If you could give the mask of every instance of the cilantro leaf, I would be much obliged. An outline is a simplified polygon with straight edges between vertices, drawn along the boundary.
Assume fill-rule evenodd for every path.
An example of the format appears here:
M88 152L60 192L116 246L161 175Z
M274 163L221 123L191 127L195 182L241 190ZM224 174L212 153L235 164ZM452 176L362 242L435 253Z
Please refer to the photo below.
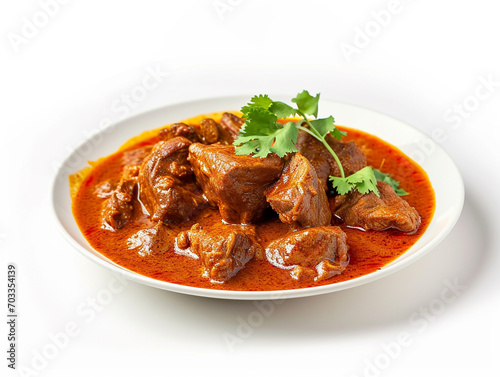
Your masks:
M334 118L331 116L327 117L329 118L318 119L311 121L310 122L310 123L316 131L319 136L324 137L329 133L334 131L336 128L334 124Z
M281 127L266 135L254 135L251 140L249 137L243 139L239 139L232 144L238 145L235 151L237 155L251 154L255 157L265 157L270 153L276 153L279 157L283 157L288 153L297 151L295 144L297 140L298 131L292 122L285 124L285 127Z
M329 133L334 137L334 138L340 141L343 137L347 135L347 133L343 131L342 131L335 127L335 129Z
M253 139L246 141L241 141L240 145L235 149L235 154L238 155L251 155L259 152L261 148L261 144L260 140L251 140Z
M346 178L330 176L330 181L332 181L332 185L333 187L337 192L337 193L341 195L346 194L351 191L354 187L351 183L347 182Z
M240 132L238 137L233 144L237 146L235 153L238 155L251 154L255 157L265 157L270 153L275 153L282 158L288 153L297 151L295 145L297 141L298 131L294 122L289 122L283 126L277 123L277 116L269 111L261 107L251 107L248 112L246 120Z
M239 134L240 136L263 135L268 135L277 129L277 116L269 111L261 107L254 107L250 108L247 114L245 122Z
M311 96L307 90L305 90L295 96L291 101L297 104L298 110L304 114L309 115L313 115L316 119L318 112L318 105L320 94L318 93L315 97Z
M298 136L298 130L295 122L287 122L279 132L275 132L275 142L270 150L275 153L279 156L282 157L288 153L295 152L297 151L296 144Z
M285 103L278 101L274 101L269 108L269 110L275 114L279 119L282 119L287 118L296 114L296 110L292 107L288 105Z
M377 185L377 181L374 175L373 169L371 167L367 166L347 178L348 180L353 176L358 175L361 177L357 177L358 181L356 183L356 188L361 194L366 194L372 191L378 196L380 196L378 190Z
M343 137L347 135L347 132L341 131L334 125L334 119L331 115L330 117L313 120L309 122L309 123L317 134L323 138L329 133L335 138L340 141Z
M252 97L249 103L241 109L245 122L241 128L238 137L233 143L236 147L235 154L240 155L251 155L255 157L265 157L270 153L275 153L281 157L297 151L296 145L299 131L305 132L320 141L334 158L339 167L341 177L330 177L334 188L341 194L345 194L355 189L364 194L373 191L376 195L380 195L377 189L377 180L371 167L366 167L345 178L344 170L338 156L324 138L329 134L339 140L346 134L335 127L333 117L311 120L307 119L306 115L311 115L317 118L320 93L312 97L308 91L304 90L291 100L297 104L297 109L281 101L274 101L267 95L259 95ZM290 121L283 125L278 123L278 119L285 119L299 114L304 120L298 121Z
M408 192L401 188L396 188L395 191L398 196L404 196L409 195L409 192Z
M260 157L265 158L271 152L270 150L275 138L275 134L270 134L272 135L262 136L255 140L253 141L257 141L259 144L258 148L253 155L253 157Z
M366 194L372 191L378 196L380 196L377 187L377 180L371 167L367 166L349 176L344 178L340 177L336 177L330 176L330 181L332 181L333 188L341 195L347 194L354 189L358 190L362 194Z
M263 108L267 110L273 103L273 102L267 94L265 95L259 94L261 95L257 95L253 96L247 106L242 107L241 112L246 116L251 109L256 108Z
M235 155L246 155L250 154L254 157L266 157L270 153L271 153L270 149L274 141L275 137L272 133L271 135L261 135L250 137L240 140L235 141L233 144L238 145L235 150Z
M403 189L399 187L400 183L390 176L389 174L381 172L379 169L374 169L374 174L377 180L384 182L388 184L393 188L397 195L402 196L408 195L410 194Z

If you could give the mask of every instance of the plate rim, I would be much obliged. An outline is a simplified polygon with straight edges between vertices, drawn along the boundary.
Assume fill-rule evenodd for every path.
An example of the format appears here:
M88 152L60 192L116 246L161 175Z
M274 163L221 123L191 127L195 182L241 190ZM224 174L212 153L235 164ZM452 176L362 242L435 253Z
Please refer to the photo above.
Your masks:
M460 217L464 205L465 193L463 178L456 164L446 150L436 143L437 149L446 157L459 181L459 185L454 189L458 190L458 200L451 215L451 221L440 231L439 236L433 238L417 252L394 264L401 256L378 270L356 278L340 282L320 286L285 290L263 291L251 291L221 290L188 286L159 280L137 273L119 265L103 255L89 245L95 253L91 252L74 239L64 226L58 214L56 191L63 175L67 173L66 162L83 146L89 142L88 138L83 140L64 156L63 161L53 175L50 189L51 201L51 213L58 229L68 243L81 254L95 263L126 279L152 287L178 293L204 297L234 300L273 300L306 297L337 292L369 283L390 275L407 267L426 255L436 247L452 230ZM230 99L243 98L249 99L252 95L245 96L244 94L239 94L211 97L204 97L186 101L177 101L143 111L126 118L118 120L100 130L100 134L121 124L171 107L214 101L218 102ZM365 106L323 98L323 99L332 103L359 109L385 116L399 123L403 124L421 137L428 138L426 134L405 121L383 112ZM276 92L269 94L276 97L282 97L287 95ZM429 227L435 219L434 214Z

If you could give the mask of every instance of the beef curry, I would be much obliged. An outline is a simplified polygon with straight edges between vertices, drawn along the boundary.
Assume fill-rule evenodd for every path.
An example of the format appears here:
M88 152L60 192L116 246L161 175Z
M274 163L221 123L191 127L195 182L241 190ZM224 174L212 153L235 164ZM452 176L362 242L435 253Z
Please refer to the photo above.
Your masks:
M286 154L282 159L273 153L264 158L235 154L233 143L244 120L234 113L216 113L187 120L133 138L115 153L98 161L70 178L75 219L83 234L93 248L122 267L149 277L177 284L213 289L257 291L291 289L330 284L355 278L375 271L399 257L415 243L430 223L435 207L434 192L426 174L418 165L393 146L370 134L339 126L347 135L341 142L330 136L328 143L337 154L347 172L356 172L366 166L381 168L399 182L409 195L400 198L388 183L377 181L379 196L372 192L365 194L355 191L340 196L332 188L327 177L339 175L337 166L323 145L306 133L300 131L297 142L298 152Z

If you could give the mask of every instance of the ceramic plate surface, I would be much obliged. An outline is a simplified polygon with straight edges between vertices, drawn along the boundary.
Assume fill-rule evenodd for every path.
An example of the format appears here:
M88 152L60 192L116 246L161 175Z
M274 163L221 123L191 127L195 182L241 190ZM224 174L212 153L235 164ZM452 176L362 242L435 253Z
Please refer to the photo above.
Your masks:
M238 109L247 102L252 95L200 100L167 106L129 118L113 125L92 136L69 154L54 178L52 193L53 208L59 228L73 247L85 256L100 265L133 281L162 289L186 294L217 298L258 300L309 296L339 291L374 281L397 271L413 263L439 244L451 230L460 216L464 199L464 188L461 176L455 164L443 149L422 133L406 123L386 115L361 107L321 99L319 117L334 115L337 124L361 130L377 136L397 147L421 165L428 175L436 194L436 211L428 228L419 240L407 252L391 263L376 272L347 281L316 287L291 290L254 292L214 290L180 285L157 280L144 276L124 268L111 261L92 248L82 235L72 215L68 179L68 175L88 166L87 161L92 161L115 152L124 142L144 131L156 128L201 114ZM293 95L285 97L271 96L273 99L287 101Z

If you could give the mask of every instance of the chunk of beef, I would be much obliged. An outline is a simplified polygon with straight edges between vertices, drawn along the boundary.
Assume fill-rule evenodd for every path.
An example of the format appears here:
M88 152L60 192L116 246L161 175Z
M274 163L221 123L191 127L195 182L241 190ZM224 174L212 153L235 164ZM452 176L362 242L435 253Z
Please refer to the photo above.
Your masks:
M102 225L103 229L116 230L123 227L131 218L133 214L133 206L134 192L137 182L137 177L139 170L138 166L128 166L124 168L120 181L109 197L104 203L101 214L102 220Z
M222 130L229 134L229 135L233 140L237 138L239 133L239 131L244 122L245 121L241 118L233 114L229 113L224 113L221 119L220 124Z
M331 213L327 196L314 168L308 160L298 152L288 162L278 181L271 186L265 193L267 200L271 206L279 215L281 221L289 224L296 228L301 227L310 227L330 225L331 219Z
M393 228L412 234L417 231L420 225L421 220L418 212L403 199L397 195L392 187L384 182L378 181L377 186L381 197L376 196L373 192L366 194L362 194L357 191L352 191L347 194L335 197L334 204L334 214L344 221L347 225L367 229L382 230Z
M161 141L155 145L150 155L144 161L139 172L140 198L153 221L181 221L192 217L200 210L206 206L207 202L201 190L194 180L191 166L187 160L188 148L191 143L188 139L181 137L176 137L165 141Z
M345 175L348 176L358 171L367 166L367 162L366 157L358 146L355 142L342 142L328 135L326 139L331 148L332 148L339 158L343 167ZM332 171L330 175L340 177L340 169L336 163L332 165Z
M297 142L297 148L301 153L305 157L309 160L315 169L319 178L322 183L324 188L328 191L328 179L330 175L335 176L341 176L339 168L334 158L322 143L305 132L300 131ZM350 175L361 169L367 165L366 157L354 142L342 142L337 140L329 135L324 138L337 155L343 167L346 176Z
M166 224L162 222L159 222L152 228L141 229L127 240L128 249L132 250L136 250L139 255L144 256L163 253L173 248L174 244L173 239L174 234L172 232Z
M274 154L264 158L256 158L246 155L236 155L234 146L230 146L217 144L207 145L196 143L189 146L189 159L191 163L197 180L211 204L218 207L224 221L233 224L247 224L258 219L268 205L264 193L267 188L278 179L283 167L283 160Z
M181 123L176 123L159 131L159 138L164 141L180 136L186 138L192 142L201 142L205 144L209 144L216 143L219 139L219 127L213 119L209 118L201 119L200 126L194 126Z
M183 137L193 142L198 142L200 141L197 133L195 127L182 123L177 123L166 127L160 130L158 135L161 140L166 141L172 139L176 137Z
M219 138L219 129L217 123L211 118L201 119L199 130L198 132L199 134L199 139L205 144L212 144L217 142Z
M327 279L344 271L349 261L347 252L346 235L339 227L333 226L325 226L323 227L314 227L294 232L284 237L271 242L267 247L265 251L267 260L273 265L282 269L290 270L290 274L292 278L300 281L311 280L322 280Z
M224 283L239 272L245 265L249 261L253 258L256 253L261 253L261 247L256 241L253 235L254 231L251 226L244 226L220 224L218 227L211 227L210 230L203 229L200 224L194 224L189 231L178 234L175 247L176 253L198 259L201 261L204 276L217 283Z

